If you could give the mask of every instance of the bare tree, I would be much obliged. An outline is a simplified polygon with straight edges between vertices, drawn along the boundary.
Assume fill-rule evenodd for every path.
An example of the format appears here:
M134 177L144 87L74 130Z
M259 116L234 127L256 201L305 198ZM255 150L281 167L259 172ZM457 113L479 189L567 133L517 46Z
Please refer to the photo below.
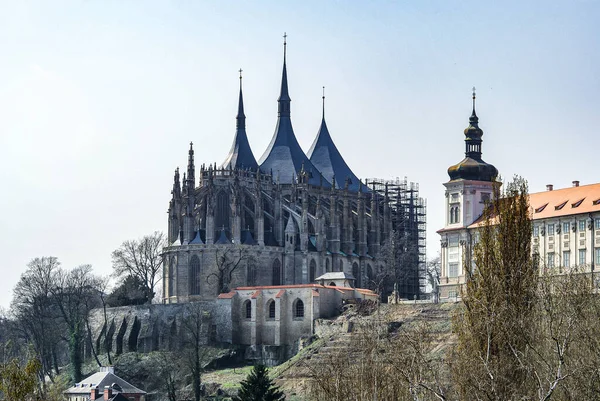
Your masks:
M441 272L441 265L439 253L436 257L428 261L426 267L427 280L428 284L431 288L432 300L434 303L438 303L439 297L439 288Z
M414 296L420 297L422 275L419 269L419 252L418 245L411 240L409 233L404 233L394 230L382 245L381 251L385 264L381 276L386 278L383 282L383 295L386 296L392 293L393 288L399 289L395 292L396 302L401 298L408 298L413 299Z
M204 367L210 357L210 353L209 349L206 345L208 336L208 316L199 303L191 303L185 310L181 325L181 339L182 343L181 352L181 360L186 369L191 373L192 383L192 387L195 401L200 401L203 394L202 387L202 375L204 371Z
M519 178L508 184L504 194L495 193L495 199L485 211L485 223L479 231L479 241L473 249L473 265L464 265L469 276L463 298L464 306L455 317L453 327L459 340L453 356L453 380L458 385L462 399L544 400L557 399L597 399L600 392L598 381L600 377L600 341L597 334L600 330L600 298L594 292L591 276L573 269L562 275L559 271L538 266L531 254L531 224L526 181Z
M86 329L86 324L90 310L99 305L99 290L102 286L102 280L92 274L91 265L82 265L71 270L67 271L61 269L55 272L53 281L55 285L51 290L55 302L67 329L66 337L69 347L69 357L71 365L71 374L73 382L78 382L82 379L83 351Z
M138 240L128 240L123 242L119 248L112 252L112 256L113 268L117 276L121 278L128 276L133 276L145 285L146 295L146 302L150 303L154 297L156 286L162 277L160 273L162 266L162 250L166 244L166 238L163 232L155 231L154 233L145 236Z
M242 246L234 246L232 247L227 247L224 249L217 249L215 253L215 257L216 271L208 275L206 279L210 285L216 281L218 293L225 293L230 291L230 285L234 272L245 262L248 264L252 264L256 263L254 256L246 251Z
M43 379L46 374L52 380L59 372L58 350L61 338L60 333L61 326L57 320L58 314L53 298L52 290L55 285L54 280L56 272L60 269L60 263L56 257L43 257L33 259L28 263L26 271L22 274L13 292L13 299L11 307L12 313L25 341L32 344L43 368L39 370L41 383L44 383Z

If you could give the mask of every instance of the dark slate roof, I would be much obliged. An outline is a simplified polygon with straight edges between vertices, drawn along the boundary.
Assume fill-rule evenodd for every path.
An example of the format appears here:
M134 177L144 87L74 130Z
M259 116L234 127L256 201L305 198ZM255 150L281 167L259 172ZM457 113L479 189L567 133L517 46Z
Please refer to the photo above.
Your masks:
M227 236L224 229L223 228L220 232L220 233L219 237L215 243L218 244L231 244L231 242Z
M244 112L242 90L240 80L240 87L238 109L238 113L236 117L236 132L232 146L228 155L221 166L222 168L243 169L250 169L254 171L258 170L258 164L251 150L247 136L245 126L245 117Z
M278 181L283 184L290 184L294 182L299 172L304 166L304 171L309 174L308 183L312 185L320 185L321 181L324 187L331 187L326 177L321 178L318 169L314 166L306 155L302 150L295 136L292 126L290 114L290 104L291 100L288 92L286 63L284 58L281 89L278 101L278 119L275 132L269 145L259 162L261 170L267 174L273 174L273 180Z
M308 153L311 162L323 175L328 180L331 182L334 176L336 188L345 188L346 178L350 179L349 188L350 191L358 192L360 185L360 181L348 166L338 150L329 133L324 116L323 117L319 131ZM362 191L368 193L369 189L363 185Z
M242 244L249 245L257 245L257 243L255 239L254 239L250 230L244 230L243 233Z

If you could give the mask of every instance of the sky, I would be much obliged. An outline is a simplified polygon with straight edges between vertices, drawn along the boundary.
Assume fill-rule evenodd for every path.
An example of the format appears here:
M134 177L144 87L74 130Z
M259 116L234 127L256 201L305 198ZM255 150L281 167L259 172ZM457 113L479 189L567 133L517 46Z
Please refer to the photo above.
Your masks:
M600 181L596 162L600 147L600 2L595 0L548 1L282 1L17 1L0 0L0 250L1 254L0 307L9 307L13 288L32 257L57 256L65 269L89 263L99 275L111 274L111 252L124 241L167 228L167 210L175 167L185 168L189 141L195 143L196 165L224 161L234 135L240 67L244 72L244 96L248 137L256 159L261 157L274 132L282 63L282 34L288 33L287 64L294 130L302 147L307 152L320 126L322 86L326 87L326 119L332 138L357 177L406 178L419 184L421 196L427 199L427 254L434 258L440 246L436 231L444 225L444 182L448 181L447 168L464 158L464 134L471 111L471 87L477 87L477 109L483 134L483 158L508 179L517 174L527 178L532 193L544 190L547 183L561 189L580 179L582 185Z

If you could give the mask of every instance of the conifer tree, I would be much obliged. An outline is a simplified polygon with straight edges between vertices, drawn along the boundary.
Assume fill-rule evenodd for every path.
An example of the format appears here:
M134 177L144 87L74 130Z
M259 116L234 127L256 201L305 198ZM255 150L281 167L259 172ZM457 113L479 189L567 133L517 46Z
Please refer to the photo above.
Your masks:
M242 381L238 396L233 398L236 401L285 401L285 396L282 391L279 390L279 387L274 385L273 381L269 378L266 367L262 365L255 365L252 371L244 381Z

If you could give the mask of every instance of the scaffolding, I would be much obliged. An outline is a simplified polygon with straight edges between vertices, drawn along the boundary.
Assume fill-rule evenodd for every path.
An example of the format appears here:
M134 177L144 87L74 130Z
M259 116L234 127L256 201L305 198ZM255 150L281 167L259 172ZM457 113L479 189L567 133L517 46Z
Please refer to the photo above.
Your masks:
M396 279L391 285L397 285L399 297L411 300L424 298L427 281L426 272L426 201L419 196L419 183L409 182L405 176L404 179L396 178L395 180L373 179L368 179L369 187L375 191L380 215L385 217L386 209L388 214L388 227L383 227L385 237L391 231L393 235L393 241L387 241L387 245L396 247L393 270Z

